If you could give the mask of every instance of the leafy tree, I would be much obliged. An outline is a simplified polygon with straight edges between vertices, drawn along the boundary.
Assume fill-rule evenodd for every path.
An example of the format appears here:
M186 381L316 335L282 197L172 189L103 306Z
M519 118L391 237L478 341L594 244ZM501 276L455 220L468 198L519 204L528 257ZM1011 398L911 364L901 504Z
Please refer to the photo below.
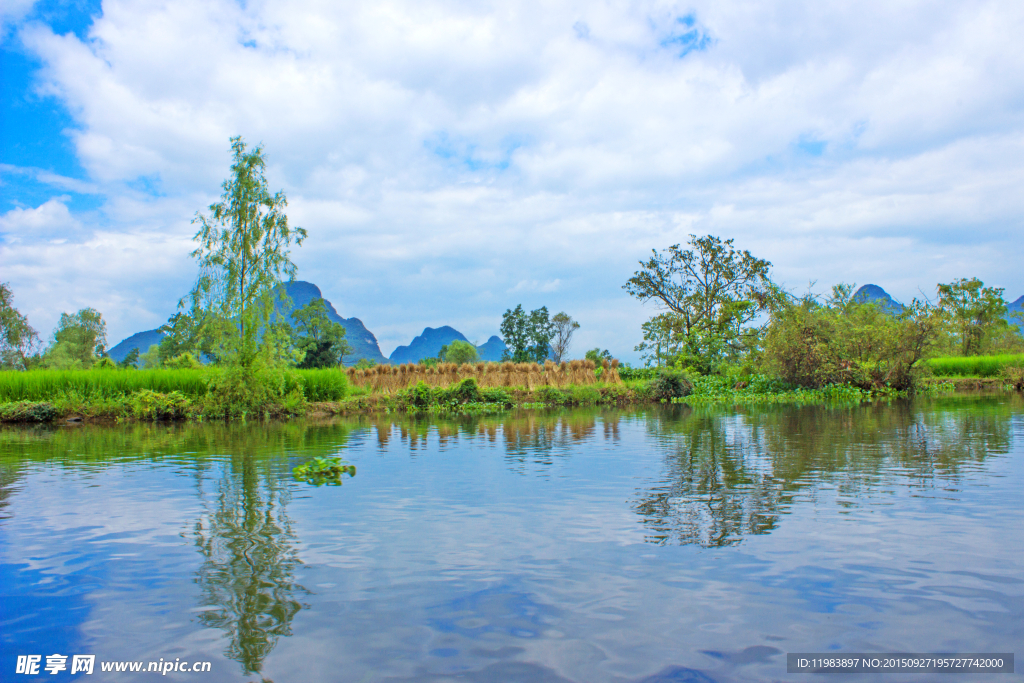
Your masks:
M1007 312L1007 304L1003 296L1004 288L984 287L984 283L976 278L969 279L961 278L951 283L938 285L938 310L959 348L960 354L964 356L976 355L982 352L986 338L1009 326L1004 317Z
M140 354L138 347L134 347L131 351L128 352L120 364L120 367L125 368L135 368L139 360Z
M230 178L224 181L221 201L211 205L209 216L198 213L193 221L201 226L195 237L201 245L191 254L200 264L200 276L191 295L194 305L233 323L227 330L226 348L242 366L249 366L255 360L259 346L261 328L268 324L273 312L273 292L282 278L294 279L296 269L288 254L290 244L300 245L307 235L304 229L290 227L284 211L288 201L282 191L271 196L264 173L266 164L262 145L248 151L240 136L231 139L233 158Z
M535 310L527 314L520 303L514 310L508 309L503 315L500 331L507 347L502 359L516 362L542 362L549 357L550 349L550 342L555 333L546 306Z
M606 360L612 360L612 356L607 349L601 350L598 346L596 348L589 350L585 353L585 359L593 362L599 366Z
M53 367L63 368L80 367L90 368L98 357L103 357L106 340L106 324L98 310L86 307L74 314L63 313L54 332L54 341L47 353L47 364Z
M13 293L8 283L0 283L0 368L22 370L27 368L29 356L38 345L38 336L36 332L28 323L27 317L21 314L13 305Z
M329 318L326 303L323 298L315 298L305 306L293 312L290 316L294 319L295 347L304 353L304 358L298 366L302 368L333 367L342 363L345 355L351 353L352 349L345 339L346 329L342 324L333 321Z
M554 362L559 363L564 359L568 352L574 332L581 327L579 323L571 318L566 312L560 312L551 318L551 321L554 333L551 343L551 357Z
M666 312L653 317L641 326L643 337L643 341L635 347L648 366L653 365L660 367L667 365L675 365L686 348L686 340L680 316L672 312Z
M466 341L460 340L453 340L451 343L442 347L438 355L438 360L459 365L463 364L474 363L479 360L479 355L475 346Z
M167 323L158 329L165 334L159 344L160 363L187 353L199 358L205 357L217 361L219 351L219 342L225 335L229 335L233 327L230 322L218 316L215 311L204 309L198 298L193 297L189 311L180 311L170 316Z
M733 239L725 240L710 235L699 238L692 234L686 251L677 244L671 246L664 254L654 250L650 260L640 262L641 268L622 287L643 302L656 300L675 317L659 321L651 331L657 340L658 327L670 323L669 329L677 327L685 353L693 357L692 363L706 371L712 369L725 358L738 356L756 343L759 330L747 327L760 315L770 311L783 299L781 292L769 279L770 262L755 257L748 251L735 249Z

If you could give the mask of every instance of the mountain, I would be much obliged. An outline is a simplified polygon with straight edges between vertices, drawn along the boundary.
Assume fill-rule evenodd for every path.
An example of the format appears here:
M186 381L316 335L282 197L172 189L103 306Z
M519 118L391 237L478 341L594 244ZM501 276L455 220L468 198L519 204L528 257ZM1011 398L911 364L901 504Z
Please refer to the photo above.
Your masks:
M155 329L136 333L125 339L107 351L109 357L120 364L133 348L137 348L141 354L147 351L151 345L159 344L165 334Z
M345 357L345 365L351 365L364 358L380 363L388 362L379 349L379 345L375 337L358 318L343 318L339 315L331 302L325 299L328 317L335 322L341 323L346 328L346 340L353 350L351 354ZM158 344L164 335L158 330L147 330L130 336L110 349L107 354L114 360L120 363L133 348L138 348L140 352L146 352L152 344ZM316 298L322 298L321 290L314 284L303 281L293 281L284 284L285 292L292 300L292 310L303 307Z
M902 312L905 307L900 303L894 300L885 290L878 286L873 284L868 284L859 288L852 298L853 301L861 303L874 303L883 311L894 315Z
M1007 317L1008 321L1012 324L1016 324L1024 333L1024 296L1021 296L1016 300L1008 304ZM1014 314L1017 314L1022 317L1015 317Z
M506 346L502 340L496 336L491 336L485 344L476 347L482 361L501 361L503 355L506 350Z
M406 363L416 363L423 359L437 356L442 346L447 345L456 340L468 341L465 336L450 326L444 326L436 329L428 327L418 336L413 339L409 345L397 347L390 356L389 362L394 365Z

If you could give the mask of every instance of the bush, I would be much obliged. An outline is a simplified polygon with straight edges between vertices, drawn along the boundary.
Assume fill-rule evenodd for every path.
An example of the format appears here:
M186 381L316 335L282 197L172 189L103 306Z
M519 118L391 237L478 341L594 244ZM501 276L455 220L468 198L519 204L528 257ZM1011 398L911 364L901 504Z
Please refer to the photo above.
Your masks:
M449 403L461 403L476 402L480 400L481 394L475 378L467 378L446 389L441 390L439 398L443 401Z
M548 386L544 386L537 390L536 395L539 400L544 403L550 405L566 405L569 401L569 397L562 391L554 387Z
M601 399L601 394L595 387L589 386L575 386L571 388L570 399L571 403L575 405L592 405L600 403Z
M142 419L165 420L176 420L185 419L187 411L191 404L189 398L176 391L165 394L154 392L150 390L143 390L132 394L131 399L132 415Z
M665 399L680 398L690 395L693 391L693 385L684 375L681 371L665 368L660 368L657 374L649 385L650 397L657 399Z
M0 404L0 420L7 422L19 422L40 423L51 422L59 416L56 410L50 403L42 403L22 401L15 403Z
M493 387L491 388L486 388L481 391L481 400L486 403L496 403L510 406L513 402L513 397L508 391L502 388Z

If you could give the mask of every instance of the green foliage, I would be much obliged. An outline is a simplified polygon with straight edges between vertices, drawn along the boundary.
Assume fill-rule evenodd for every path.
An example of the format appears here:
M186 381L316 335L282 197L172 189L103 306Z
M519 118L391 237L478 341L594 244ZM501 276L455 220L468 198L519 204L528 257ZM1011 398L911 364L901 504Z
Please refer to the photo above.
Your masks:
M536 391L536 395L543 404L550 405L554 405L558 406L565 405L569 402L569 396L564 392L555 387L545 386Z
M54 343L47 352L45 362L48 367L58 369L89 368L103 354L106 341L106 324L97 310L85 307L74 314L63 313L54 332Z
M355 362L354 368L359 369L368 369L376 366L377 362L373 360L365 358L361 358L356 364Z
M508 392L499 388L489 388L481 390L474 378L467 378L447 388L431 387L422 381L407 389L399 390L395 395L395 405L419 412L468 412L492 410L496 407L504 407L512 404L512 397Z
M566 312L559 312L551 318L552 329L554 333L551 342L551 358L556 363L560 363L566 358L575 330L579 329L580 324L574 320Z
M86 400L94 400L119 397L143 390L165 393L176 391L190 397L204 396L207 390L206 370L174 370L164 369L130 372L115 370L61 370L41 369L24 372L0 372L0 402L35 401L50 401L63 394L74 393Z
M92 367L93 370L115 370L119 368L119 365L110 358L105 356L105 357L99 359Z
M550 319L546 305L527 314L520 303L516 308L507 310L503 315L500 332L507 347L502 360L518 362L543 362L550 355L550 343L555 333L554 326Z
M191 404L190 399L179 391L173 391L165 394L143 389L132 394L130 398L132 413L136 418L155 420L179 420L184 419Z
M347 376L344 372L336 368L324 368L322 369L302 369L297 373L302 382L302 390L306 400L314 402L340 401L350 394L350 387Z
M1010 325L1004 318L1007 311L1007 304L1003 296L1004 288L985 288L983 282L976 278L969 279L961 278L951 283L938 285L939 300L937 306L938 312L961 355L966 356L976 355L982 353L987 341L996 335L1009 329Z
M289 368L254 362L247 365L233 364L213 368L208 375L208 388L204 405L204 412L209 415L221 417L261 417L278 412L301 412L304 406L304 399L301 379L297 372Z
M316 298L303 307L293 312L295 345L304 355L299 368L320 368L335 367L343 363L345 356L351 353L352 349L345 339L346 330L342 324L333 321L329 318L326 303L323 298Z
M457 365L473 363L479 361L479 355L477 349L471 343L461 340L453 340L450 344L443 346L438 355L438 361L453 363Z
M585 359L594 362L597 366L601 366L603 362L612 360L612 356L607 349L601 350L598 346L596 348L589 350L585 353Z
M481 401L485 403L494 404L498 404L506 406L511 406L513 402L513 396L506 390L499 387L484 388L481 392Z
M890 388L902 391L912 389L922 360L938 337L935 317L929 306L916 300L899 315L888 315L874 304L853 301L846 295L852 287L840 285L834 288L832 297L823 305L811 294L797 300L787 301L774 309L764 338L761 358L763 369L786 382L801 387L818 388L833 384L847 384L866 389Z
M293 241L299 246L307 235L303 228L291 228L284 212L287 202L283 191L270 195L265 175L265 162L262 145L248 152L240 136L231 140L233 159L230 178L224 181L221 201L211 205L209 217L198 212L194 220L200 227L195 237L200 245L192 254L200 264L200 276L190 296L194 309L201 310L211 319L232 322L219 328L221 346L232 361L244 366L256 364L261 330L268 325L273 311L273 293L284 275L292 279L296 271L287 251Z
M1024 392L1024 367L1022 365L1003 367L1000 374L1014 390Z
M932 358L926 361L927 366L935 376L944 377L964 376L969 377L998 377L1005 368L1024 365L1024 354L1008 354L1002 355L961 357L962 356Z
M342 475L347 474L351 477L356 476L356 469L354 465L346 465L344 460L339 457L326 457L318 456L307 462L294 468L293 469L293 476L298 480L317 486L326 484L340 486L342 482Z
M131 351L129 351L119 365L122 368L126 369L131 368L135 368L139 360L140 354L138 347L134 347Z
M203 364L194 356L188 351L177 356L170 358L163 362L164 367L172 369L198 369L203 367Z
M58 413L50 403L42 402L19 401L11 403L0 403L0 421L9 422L44 423L52 421L58 417Z
M13 305L13 293L8 283L0 283L0 369L25 370L29 364L29 356L38 345L38 336L35 330L28 324L27 317L21 314Z
M756 344L759 330L747 327L758 316L773 309L782 298L781 292L769 279L770 263L734 248L732 241L709 235L699 238L692 234L687 251L674 244L663 254L653 249L653 256L622 286L625 290L642 301L656 300L669 310L655 317L644 330L644 342L636 348L650 362L659 362L667 356L671 362L681 353L689 357L683 362L711 373L725 360L735 359Z
M670 400L676 398L680 398L690 395L694 390L694 385L681 371L668 368L660 368L657 374L650 382L650 391L652 398Z

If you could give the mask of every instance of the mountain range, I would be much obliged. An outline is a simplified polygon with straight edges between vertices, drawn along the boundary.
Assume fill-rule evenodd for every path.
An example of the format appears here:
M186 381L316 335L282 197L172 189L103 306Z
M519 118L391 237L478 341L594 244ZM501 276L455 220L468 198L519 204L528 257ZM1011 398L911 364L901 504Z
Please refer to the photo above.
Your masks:
M329 319L344 326L346 330L346 341L352 348L352 352L345 357L345 365L352 365L363 359L381 363L399 364L409 362L417 362L423 358L436 357L442 346L457 340L469 341L464 335L450 326L445 326L436 329L428 327L408 345L396 348L389 359L382 354L377 339L358 318L342 318L329 300L324 299ZM133 334L108 350L108 355L117 362L121 362L135 348L144 353L154 344L159 344L165 334L158 329L152 329ZM292 310L300 308L317 298L323 298L321 290L314 284L303 281L294 281L283 284L285 292L292 301ZM476 347L482 360L500 361L506 346L499 337L493 336L485 343Z

